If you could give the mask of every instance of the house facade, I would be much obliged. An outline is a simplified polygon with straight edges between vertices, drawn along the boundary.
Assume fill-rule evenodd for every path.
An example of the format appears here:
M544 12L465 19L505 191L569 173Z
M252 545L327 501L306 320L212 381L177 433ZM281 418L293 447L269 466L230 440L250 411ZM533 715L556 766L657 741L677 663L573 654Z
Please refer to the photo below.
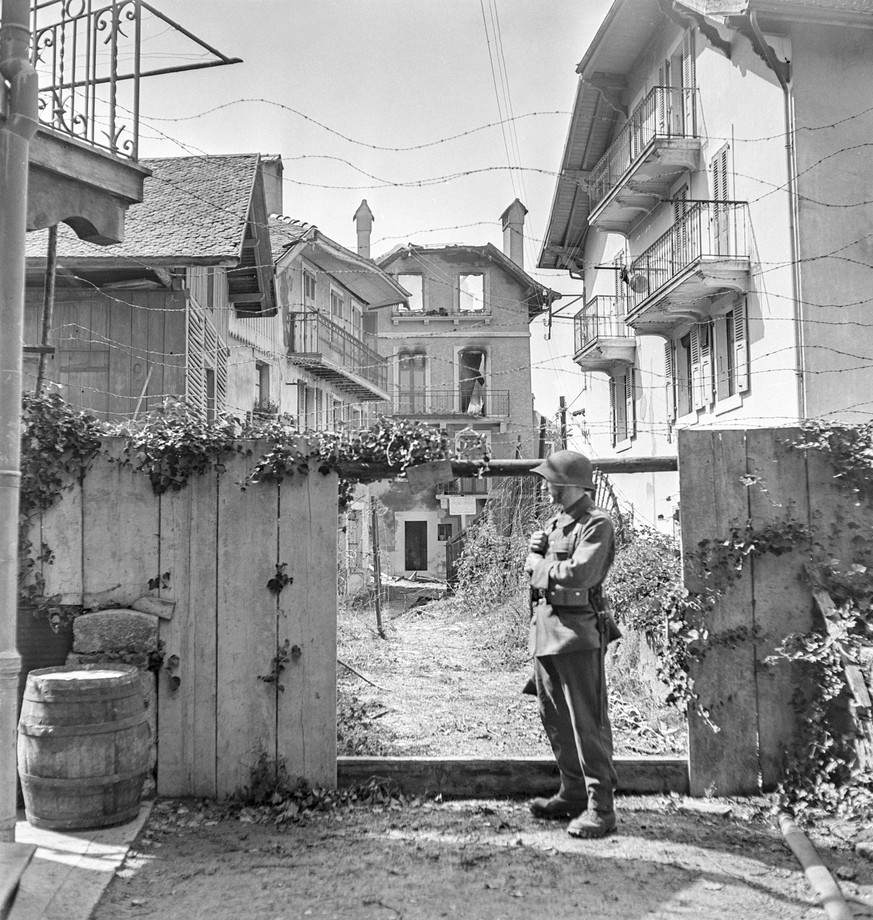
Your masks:
M389 361L378 352L371 311L406 303L408 295L393 278L368 259L336 243L313 226L293 219L274 216L270 222L276 261L277 289L283 320L284 346L288 364L285 385L292 392L290 412L297 418L301 429L336 430L344 426L359 428L369 421L377 410L383 411L389 398Z
M756 427L793 424L820 415L846 420L870 417L869 255L873 174L865 164L864 146L873 126L868 100L873 82L873 3L841 0L616 0L578 67L579 84L539 267L567 270L580 284L585 303L573 320L573 356L582 373L587 426L594 455L659 455L675 452L675 429L690 426ZM676 498L676 477L656 474L631 477L623 487L645 522L669 521Z
M490 457L536 457L538 432L534 420L530 365L530 321L560 296L534 280L522 267L524 207L517 199L503 214L504 250L492 245L409 245L397 247L377 262L409 294L407 303L370 310L379 350L389 360L389 401L387 414L441 428L461 455L481 441ZM459 479L443 486L414 493L406 482L373 486L386 513L384 544L392 574L424 573L440 578L446 574L445 546L484 506L490 488L488 479ZM366 232L361 234L359 210L359 245L368 245Z

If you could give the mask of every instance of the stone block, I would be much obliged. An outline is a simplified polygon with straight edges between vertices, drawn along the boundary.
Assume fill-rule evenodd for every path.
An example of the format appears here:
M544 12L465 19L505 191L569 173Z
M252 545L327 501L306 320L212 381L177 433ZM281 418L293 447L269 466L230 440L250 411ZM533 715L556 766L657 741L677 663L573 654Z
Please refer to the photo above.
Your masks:
M130 652L147 654L158 649L158 618L153 615L126 609L109 609L80 615L73 621L73 651L84 654Z

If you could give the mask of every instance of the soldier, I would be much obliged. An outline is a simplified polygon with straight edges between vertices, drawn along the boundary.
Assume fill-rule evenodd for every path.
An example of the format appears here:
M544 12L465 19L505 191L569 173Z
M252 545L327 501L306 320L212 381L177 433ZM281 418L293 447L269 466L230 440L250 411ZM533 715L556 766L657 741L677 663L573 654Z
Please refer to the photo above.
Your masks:
M525 569L530 576L532 603L529 648L534 657L534 675L540 715L558 766L561 780L560 790L550 798L535 798L530 805L533 815L543 818L571 818L567 831L577 838L599 838L616 829L613 793L617 782L613 761L613 745L608 710L604 663L607 643L620 635L614 621L606 614L602 599L602 584L614 559L614 530L609 516L593 504L593 466L583 454L560 449L533 469L546 480L551 501L564 509L531 537Z

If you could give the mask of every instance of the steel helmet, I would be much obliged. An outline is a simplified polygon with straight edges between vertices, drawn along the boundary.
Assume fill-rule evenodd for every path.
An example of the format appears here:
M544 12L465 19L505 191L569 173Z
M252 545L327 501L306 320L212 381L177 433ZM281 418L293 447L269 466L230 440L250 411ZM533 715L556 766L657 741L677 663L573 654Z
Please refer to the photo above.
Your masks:
M548 481L557 485L572 485L594 490L593 475L593 467L591 461L581 453L570 450L560 450L553 453L531 470L538 474Z

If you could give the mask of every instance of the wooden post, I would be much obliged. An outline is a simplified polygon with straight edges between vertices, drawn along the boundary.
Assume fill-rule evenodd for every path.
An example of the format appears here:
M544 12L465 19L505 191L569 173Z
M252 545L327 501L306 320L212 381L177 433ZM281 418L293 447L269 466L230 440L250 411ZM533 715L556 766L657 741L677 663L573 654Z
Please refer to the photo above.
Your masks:
M378 520L376 497L371 497L371 520L372 548L374 563L375 606L377 629L379 636L384 639L386 638L383 625L381 611L381 573Z
M43 310L41 338L41 346L46 347L49 342L49 336L52 326L56 279L58 226L54 225L49 228ZM39 352L37 374L35 388L35 393L39 395L44 381L47 352L44 348Z
M560 443L561 449L567 449L567 413L566 398L560 395L559 400L560 437Z

